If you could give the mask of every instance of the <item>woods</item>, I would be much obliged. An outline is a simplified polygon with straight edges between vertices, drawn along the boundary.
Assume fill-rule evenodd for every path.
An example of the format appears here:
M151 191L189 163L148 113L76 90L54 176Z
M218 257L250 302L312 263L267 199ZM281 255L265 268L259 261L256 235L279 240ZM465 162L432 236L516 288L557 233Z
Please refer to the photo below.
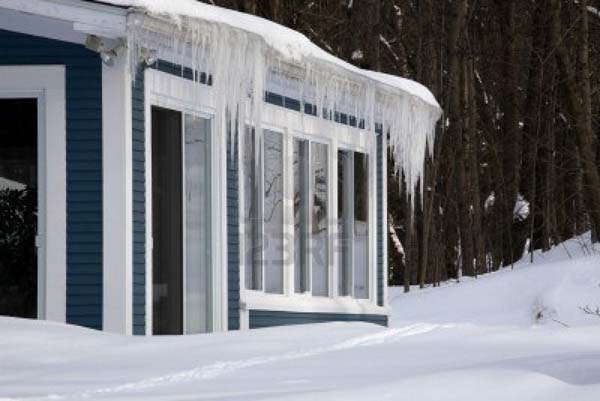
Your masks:
M445 112L438 134L433 155L427 160L425 178L419 185L424 196L410 200L398 177L388 176L389 240L389 264L391 285L436 284L447 279L478 275L510 265L534 249L548 249L553 245L590 230L597 234L600 230L600 191L598 138L600 133L600 0L566 0L312 0L215 0L211 3L259 15L298 30L329 52L358 66L415 79L430 88L439 100Z

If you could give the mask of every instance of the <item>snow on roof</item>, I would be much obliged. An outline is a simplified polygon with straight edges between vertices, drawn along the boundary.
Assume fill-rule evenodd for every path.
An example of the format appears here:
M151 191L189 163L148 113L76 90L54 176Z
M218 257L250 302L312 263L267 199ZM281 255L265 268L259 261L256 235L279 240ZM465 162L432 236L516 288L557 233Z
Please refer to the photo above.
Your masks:
M128 39L130 48L157 50L158 58L164 58L181 65L190 65L193 70L211 73L214 78L214 89L220 94L217 119L225 118L226 111L238 111L238 119L228 119L230 133L245 131L241 125L248 121L260 129L260 118L264 92L271 89L274 76L284 77L274 84L279 88L289 89L297 95L296 99L315 105L317 110L337 111L351 115L366 122L366 129L373 131L376 123L382 124L384 132L389 132L389 147L394 157L395 169L399 178L405 176L408 192L412 195L423 173L426 152L431 153L435 136L435 126L443 111L433 95L425 86L408 79L358 68L326 52L300 33L265 19L192 0L101 0L102 3L131 8L128 18Z
M440 107L432 93L424 86L415 81L391 75L361 69L332 55L313 43L304 35L296 31L268 20L256 16L203 3L193 0L101 0L101 2L120 6L139 8L151 14L169 16L177 20L182 16L200 19L222 24L260 36L266 43L285 57L291 60L300 60L307 57L333 63L349 71L399 89L419 98L425 102L435 107Z

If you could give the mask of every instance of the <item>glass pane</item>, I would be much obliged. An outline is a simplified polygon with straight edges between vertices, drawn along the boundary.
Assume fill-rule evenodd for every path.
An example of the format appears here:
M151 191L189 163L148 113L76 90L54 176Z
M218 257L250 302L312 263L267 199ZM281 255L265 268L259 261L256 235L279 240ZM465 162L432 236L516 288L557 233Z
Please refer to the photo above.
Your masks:
M312 218L311 248L312 260L312 290L313 295L322 296L328 296L328 270L329 258L328 251L329 247L328 228L328 148L327 144L311 143L311 168L313 183Z
M210 330L210 267L211 263L210 246L210 129L211 120L185 115L185 201L186 257L185 261L186 287L186 333L193 333L206 332Z
M260 193L258 176L257 172L258 166L257 161L260 161L260 146L257 146L255 133L254 129L246 129L246 134L242 137L243 178L242 180L244 193L243 198L242 216L244 223L244 253L243 260L245 268L245 285L247 289L251 289L258 290L262 289L261 254L262 253L260 241L261 231L260 206L259 197Z
M351 295L352 281L352 245L353 197L353 166L353 152L341 150L338 153L338 240L337 247L338 257L337 261L338 265L338 294L341 296Z
M368 157L366 154L354 152L354 240L353 244L354 264L354 298L369 298L368 240L369 236L368 221L369 203L368 184L369 180L368 173Z
M152 277L153 283L153 334L183 334L184 319L183 308L184 303L183 248L183 234L184 230L183 219L182 140L182 116L180 112L152 106L152 199L153 271Z
M308 259L308 243L309 205L309 152L308 141L304 140L294 140L293 155L294 195L294 284L296 292L305 292L310 290L310 281Z
M0 315L30 318L35 318L37 314L37 253L35 247L35 239L37 224L37 99L1 99L0 104L0 280Z
M263 249L264 257L265 291L272 293L283 293L283 174L283 139L281 134L270 131L265 131L264 136L264 180L263 184L264 192L264 244Z

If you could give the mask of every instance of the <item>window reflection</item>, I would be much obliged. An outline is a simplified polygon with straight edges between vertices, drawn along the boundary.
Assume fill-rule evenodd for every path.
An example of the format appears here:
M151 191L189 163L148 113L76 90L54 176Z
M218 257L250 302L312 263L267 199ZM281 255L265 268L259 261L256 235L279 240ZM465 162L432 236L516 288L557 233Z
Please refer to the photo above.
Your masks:
M283 170L283 140L281 134L270 131L265 131L264 136L264 180L263 184L264 196L264 259L265 291L273 293L283 293Z
M310 180L309 169L309 150L308 141L295 139L294 141L293 154L294 220L294 273L295 271L294 283L296 292L305 292L310 290L310 279L308 259L308 236L309 214L309 185Z
M328 251L329 247L328 228L328 146L325 144L315 143L311 143L311 169L313 182L312 187L313 191L312 204L311 244L312 262L312 294L319 296L328 296L328 270L329 258Z

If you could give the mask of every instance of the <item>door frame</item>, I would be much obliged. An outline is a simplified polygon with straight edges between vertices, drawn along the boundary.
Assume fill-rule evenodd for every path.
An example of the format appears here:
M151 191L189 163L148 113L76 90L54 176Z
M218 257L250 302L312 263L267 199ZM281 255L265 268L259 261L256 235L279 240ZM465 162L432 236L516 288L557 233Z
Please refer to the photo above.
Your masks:
M166 108L182 113L182 123L186 113L211 120L210 146L211 156L210 164L211 172L210 193L211 215L211 242L210 246L211 258L209 290L211 301L209 323L212 332L227 330L227 277L226 188L226 154L227 148L225 135L219 135L223 121L216 116L215 101L212 87L193 82L187 79L151 69L146 69L144 73L145 109L145 138L146 219L146 335L153 335L152 271L153 267L152 186L152 106ZM186 334L186 317L185 270L183 270L183 334ZM184 232L182 248L184 255L183 269L185 269L185 234ZM185 128L182 124L182 149L183 153ZM186 160L182 156L182 164ZM185 180L185 172L181 179ZM182 213L186 214L184 206ZM185 219L183 225L185 232Z
M0 99L37 98L38 140L37 146L38 178L38 231L36 236L38 285L37 294L37 318L61 322L66 322L66 114L65 67L61 65L27 66L0 66ZM52 227L52 235L48 235L47 227Z

